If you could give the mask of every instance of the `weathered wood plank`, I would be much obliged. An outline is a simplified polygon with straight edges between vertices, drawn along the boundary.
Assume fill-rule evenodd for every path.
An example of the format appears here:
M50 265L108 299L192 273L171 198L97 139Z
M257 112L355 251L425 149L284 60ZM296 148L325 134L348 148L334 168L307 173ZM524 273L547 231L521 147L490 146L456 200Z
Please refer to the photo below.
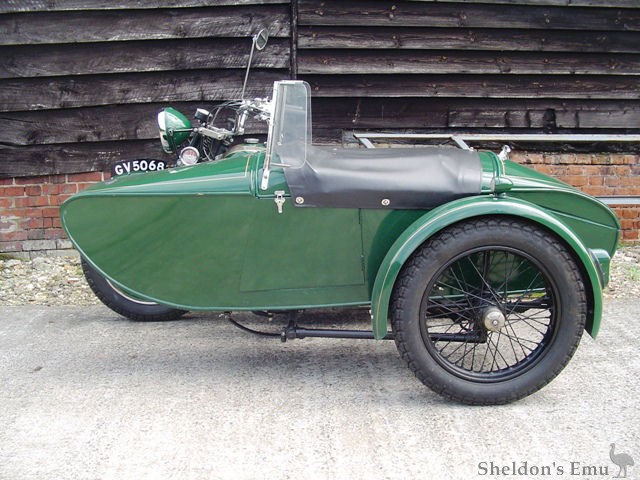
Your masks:
M603 7L626 8L638 8L637 0L410 0L410 1L430 3L428 2L455 3L489 3L515 5L558 6L581 7Z
M47 11L100 10L175 8L205 7L211 5L211 0L172 0L168 1L154 0L138 0L134 3L130 0L117 0L112 1L106 0L4 0L0 5L0 13ZM465 3L486 3L520 5L593 7L638 8L637 0L493 0L489 2L485 0L411 0L416 2ZM228 5L254 5L290 3L289 0L216 0L215 4L219 6Z
M0 43L5 45L40 44L166 39L220 37L248 37L267 25L272 37L288 37L290 33L289 6L285 5L267 5L259 8L248 6L181 9L127 10L101 11L25 13L0 15Z
M145 9L208 7L212 5L211 0L113 0L4 0L0 5L0 13L51 11L96 10ZM215 0L215 6L255 5L276 4L288 4L291 0Z
M640 75L640 56L631 54L597 54L545 52L505 52L425 51L406 50L396 51L356 50L307 50L298 52L298 71L299 75L310 74L506 74L545 74L549 75L568 74Z
M113 163L122 160L140 158L163 158L163 153L157 141L125 141L117 142L84 143L49 146L45 149L38 146L19 147L0 145L0 178L87 172L92 171L107 171Z
M548 126L548 112L553 111L553 125L559 129L624 129L632 125L640 125L640 106L636 105L623 106L600 106L600 110L590 110L588 106L572 107L565 105L556 105L556 108L549 108L525 110L521 109L505 110L498 109L488 110L456 109L449 112L448 128L544 128Z
M425 128L432 129L465 128L472 129L501 128L543 129L549 126L549 111L554 112L556 128L571 129L585 128L594 129L628 128L632 124L640 131L637 121L640 114L640 101L630 102L595 101L590 102L549 100L457 99L399 98L394 99L382 98L365 99L359 98L313 98L312 105L314 128L374 128L390 129Z
M640 32L565 31L549 30L516 30L510 29L507 36L504 29L435 28L401 27L340 27L309 26L298 28L298 49L361 49L364 45L368 49L411 49L434 50L443 49L560 52L580 52L597 53L601 52L622 53L637 53L640 45Z
M244 74L243 70L203 70L201 71L179 71L169 74L160 72L132 74L92 75L69 77L0 80L0 111L17 111L68 108L117 104L192 101L209 102L240 98ZM287 71L271 70L252 70L248 83L246 97L264 97L271 94L273 81L288 77Z
M454 4L435 2L388 2L384 0L370 0L355 2L342 2L338 0L301 0L299 6L299 20L301 25L401 26L424 27L489 28L527 29L546 29L624 31L640 31L640 9L593 8L533 6L524 5Z
M580 129L591 128L609 128L630 129L640 130L640 109L633 105L627 105L620 109L598 110L591 110L572 112L562 111L556 112L556 122L559 127L563 127Z
M38 145L125 140L140 140L157 139L158 133L156 114L162 108L169 105L165 103L148 103L146 104L117 105L59 110L44 110L24 112L6 112L0 115L0 143L13 146L28 145ZM190 118L197 108L205 108L213 112L216 103L206 102L179 102L170 104ZM246 134L267 133L267 123L249 120L245 127ZM221 122L218 126L224 126Z
M435 127L496 128L543 128L546 110L554 109L557 128L627 128L631 125L640 125L640 102L591 101L587 102L547 100L532 101L437 99L426 98L414 99L349 99L314 98L314 125L320 128L331 125L349 128L353 125L364 125L368 128L388 128L392 126L407 128L423 126ZM157 138L156 112L167 104L124 105L64 110L5 113L0 118L0 143L14 146L128 140L144 140ZM213 108L209 103L191 102L171 104L190 118L196 107ZM247 134L266 133L265 122L250 122L247 126Z
M237 39L219 38L217 39L179 40L120 42L110 42L95 44L33 45L25 46L4 47L2 64L0 64L0 78L34 77L110 73L237 68L246 68L251 47L251 38ZM252 64L254 68L272 68L285 69L289 68L289 39L273 38L264 50L253 55Z
M586 75L582 76L568 75L549 76L541 75L520 75L516 76L498 75L395 75L391 77L386 75L307 75L300 77L309 82L314 96L319 97L416 97L435 98L448 97L469 98L473 97L490 98L523 98L606 99L623 99L636 100L640 98L640 77L634 76L609 77Z
M458 99L339 99L315 98L313 102L314 141L339 141L341 129L426 129L431 131L470 130L493 128L508 129L531 129L540 130L545 128L545 113L553 108L558 128L572 129L579 128L604 129L625 127L640 117L640 102L593 102L588 105L573 101L532 101L492 100L474 99L465 101ZM105 170L114 162L129 158L163 158L158 140L91 142L48 145L45 149L40 145L21 147L0 144L0 178Z

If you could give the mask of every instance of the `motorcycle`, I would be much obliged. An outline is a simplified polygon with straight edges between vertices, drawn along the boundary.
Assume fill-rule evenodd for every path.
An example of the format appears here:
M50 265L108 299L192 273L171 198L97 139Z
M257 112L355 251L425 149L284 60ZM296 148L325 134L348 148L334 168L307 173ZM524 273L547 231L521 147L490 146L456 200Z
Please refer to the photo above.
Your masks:
M403 360L421 382L446 398L465 403L491 405L509 403L536 392L559 374L576 350L584 329L595 338L602 318L602 289L607 285L609 266L619 239L620 225L608 206L566 184L508 160L508 154L443 147L356 149L312 145L310 86L301 80L275 81L271 99L244 99L223 106L236 109L235 120L226 127L214 126L219 115L202 110L196 111L197 126L171 107L159 112L158 121L163 150L178 156L176 167L128 170L71 197L60 207L63 227L81 256L87 282L101 301L117 313L137 321L174 320L189 311L219 311L234 322L231 312L245 311L284 316L289 322L279 335L282 341L311 337L393 339ZM338 308L368 308L373 325L370 330L304 328L298 324L306 309ZM248 117L267 122L267 142L251 139L238 141ZM266 34L254 36L251 54L267 45Z

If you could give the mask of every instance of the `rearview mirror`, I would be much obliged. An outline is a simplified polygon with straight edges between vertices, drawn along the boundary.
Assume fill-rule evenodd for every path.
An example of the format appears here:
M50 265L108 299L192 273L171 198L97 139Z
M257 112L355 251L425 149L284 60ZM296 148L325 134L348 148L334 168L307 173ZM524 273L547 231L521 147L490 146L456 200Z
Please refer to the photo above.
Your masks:
M253 38L253 41L256 49L259 51L263 50L266 46L268 41L269 35L268 31L265 27L265 29L261 29Z
M241 97L244 101L244 96L249 73L250 68L252 61L254 50L262 51L266 47L269 37L268 30L264 28L260 30L253 36L251 48L247 65L242 90Z

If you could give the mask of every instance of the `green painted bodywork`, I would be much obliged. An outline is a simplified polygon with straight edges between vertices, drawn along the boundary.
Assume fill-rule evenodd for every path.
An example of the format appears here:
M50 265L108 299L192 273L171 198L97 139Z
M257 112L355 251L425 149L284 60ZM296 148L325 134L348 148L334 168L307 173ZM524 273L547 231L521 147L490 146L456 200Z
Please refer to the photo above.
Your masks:
M477 216L500 215L520 217L541 225L563 241L577 259L588 287L590 315L587 330L596 336L602 311L602 289L607 283L609 261L618 243L619 224L607 206L563 183L513 163L500 161L492 152L480 153L484 172L481 193L427 210L328 208L297 208L292 201L282 169L272 169L268 190L259 190L265 152L239 149L222 160L150 173L121 176L94 186L70 198L61 208L61 219L67 234L81 254L102 274L125 291L143 299L190 310L269 310L337 306L371 305L375 337L382 338L387 332L389 301L398 274L405 260L430 236L452 224ZM283 214L279 214L274 199L277 191L284 192ZM492 192L493 185L505 193ZM500 182L494 181L499 170Z
M176 147L184 142L192 134L192 125L189 119L183 114L177 110L171 107L169 107L162 110L161 114L164 120L164 132L161 130L161 139L167 153L171 153L176 152Z

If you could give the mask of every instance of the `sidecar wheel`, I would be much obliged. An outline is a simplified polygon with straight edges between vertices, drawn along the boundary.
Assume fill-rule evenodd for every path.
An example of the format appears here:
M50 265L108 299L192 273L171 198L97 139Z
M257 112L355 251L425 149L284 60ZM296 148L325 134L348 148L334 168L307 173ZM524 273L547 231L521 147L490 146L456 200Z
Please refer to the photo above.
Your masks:
M586 294L579 268L565 246L548 232L529 223L509 218L483 218L459 224L431 238L408 259L400 274L393 292L391 318L397 348L409 367L424 384L447 398L470 404L488 405L509 403L534 393L555 378L570 360L580 340L586 319Z
M177 320L188 311L168 307L157 303L137 299L130 295L123 292L102 276L83 259L81 259L82 268L88 285L101 302L112 310L121 315L135 321L164 321Z

